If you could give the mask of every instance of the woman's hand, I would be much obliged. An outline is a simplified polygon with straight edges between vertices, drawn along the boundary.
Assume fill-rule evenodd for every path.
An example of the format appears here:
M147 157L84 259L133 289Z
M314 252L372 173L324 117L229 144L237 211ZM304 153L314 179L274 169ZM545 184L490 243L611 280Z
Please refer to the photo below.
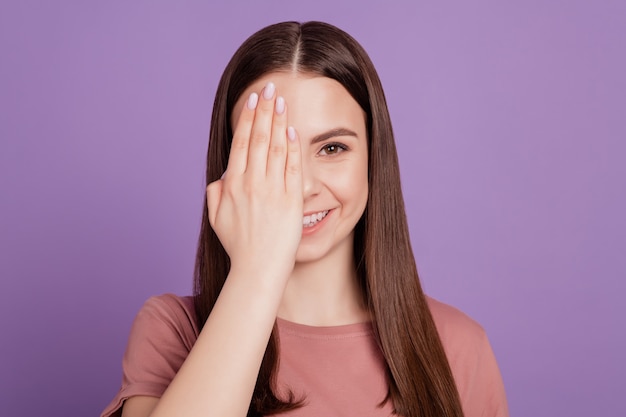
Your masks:
M287 126L287 111L284 99L276 94L274 84L268 83L260 94L252 93L244 104L235 129L227 170L221 179L210 184L207 188L209 221L229 256L231 260L231 271L257 275L262 272L286 280L293 269L297 249L301 238L303 206L301 156L300 144L293 128Z

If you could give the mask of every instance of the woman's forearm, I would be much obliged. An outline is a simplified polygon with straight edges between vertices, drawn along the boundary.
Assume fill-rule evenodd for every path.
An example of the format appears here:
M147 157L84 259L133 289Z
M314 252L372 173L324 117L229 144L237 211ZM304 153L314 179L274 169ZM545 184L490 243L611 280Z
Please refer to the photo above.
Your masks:
M175 415L189 417L199 416L244 417L247 413L261 363L275 320L282 293L284 289L285 277L268 276L251 278L244 272L231 272L212 311L193 348L176 376L150 415L155 417Z

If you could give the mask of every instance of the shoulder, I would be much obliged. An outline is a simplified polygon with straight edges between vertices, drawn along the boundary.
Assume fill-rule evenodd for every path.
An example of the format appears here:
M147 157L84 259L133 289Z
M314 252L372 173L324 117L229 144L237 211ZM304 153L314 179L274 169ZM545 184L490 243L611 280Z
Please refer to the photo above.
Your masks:
M190 349L198 334L193 296L180 296L172 294L163 294L156 296L150 297L142 306L135 319L131 333L139 333L152 339L161 337L166 338L176 337L181 339Z
M165 294L149 298L143 305L136 316L131 329L125 356L125 364L131 367L147 365L144 357L148 356L153 359L158 358L167 362L174 362L180 365L193 346L199 333L196 321L193 298L192 296L183 297L172 294Z
M485 330L480 324L463 312L454 307L429 297L426 298L443 346L451 366L454 373L464 372L469 368L475 366L482 356L491 349L489 343Z
M138 315L146 315L155 318L159 318L165 320L178 320L195 322L195 312L193 296L180 296L170 293L150 297L146 300L139 312Z
M122 385L117 394L101 415L106 416L119 416L123 402L130 397L141 396L160 397L173 379L196 341L198 334L193 296L181 297L170 293L149 298L140 309L135 318L132 326L122 364L123 378Z
M478 416L492 416L496 417L508 416L508 411L505 392L498 366L486 333L481 325L460 310L429 297L427 297L428 304L436 326L458 389L465 415L469 417Z
M427 296L426 298L434 321L443 344L446 349L461 345L465 350L469 346L486 342L486 335L485 331L481 325L466 314L453 306L449 305Z

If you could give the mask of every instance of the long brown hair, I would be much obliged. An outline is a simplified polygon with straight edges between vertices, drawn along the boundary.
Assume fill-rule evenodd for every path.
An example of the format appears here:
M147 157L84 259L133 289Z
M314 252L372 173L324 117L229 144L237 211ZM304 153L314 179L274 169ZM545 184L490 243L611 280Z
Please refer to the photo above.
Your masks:
M327 77L340 82L365 111L368 137L369 193L366 209L355 229L354 246L355 265L359 282L373 320L374 333L387 364L388 395L386 400L391 400L397 414L407 417L459 417L463 415L458 394L448 362L420 284L410 242L400 182L400 175L392 127L382 86L374 67L365 51L350 35L331 25L319 22L285 22L266 27L249 37L235 53L225 70L218 85L212 116L207 160L206 185L218 179L226 169L232 134L230 120L235 103L246 88L261 76L275 71L294 71ZM205 199L195 270L194 291L198 325L201 329L214 305L229 272L229 258L209 223ZM278 413L299 407L301 403L290 398L280 398L274 390L278 364L278 335L275 327L270 338L256 383L248 416Z

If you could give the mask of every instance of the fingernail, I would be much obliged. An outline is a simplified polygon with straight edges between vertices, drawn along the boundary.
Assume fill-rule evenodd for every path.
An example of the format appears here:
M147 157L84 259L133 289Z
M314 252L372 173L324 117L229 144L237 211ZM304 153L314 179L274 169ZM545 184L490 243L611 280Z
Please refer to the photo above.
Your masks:
M251 93L247 102L247 106L250 110L254 110L256 108L258 101L258 95L255 93Z
M295 141L296 137L295 127L289 126L287 130L287 135L289 140L291 141Z
M276 101L275 105L276 113L279 114L283 114L285 110L285 101L283 97L281 96L279 96Z
M266 100L270 100L274 95L275 89L275 85L271 82L269 82L265 87L263 92L263 96Z
M220 178L221 179L223 180L224 179L226 175L226 171L224 171L224 172Z

